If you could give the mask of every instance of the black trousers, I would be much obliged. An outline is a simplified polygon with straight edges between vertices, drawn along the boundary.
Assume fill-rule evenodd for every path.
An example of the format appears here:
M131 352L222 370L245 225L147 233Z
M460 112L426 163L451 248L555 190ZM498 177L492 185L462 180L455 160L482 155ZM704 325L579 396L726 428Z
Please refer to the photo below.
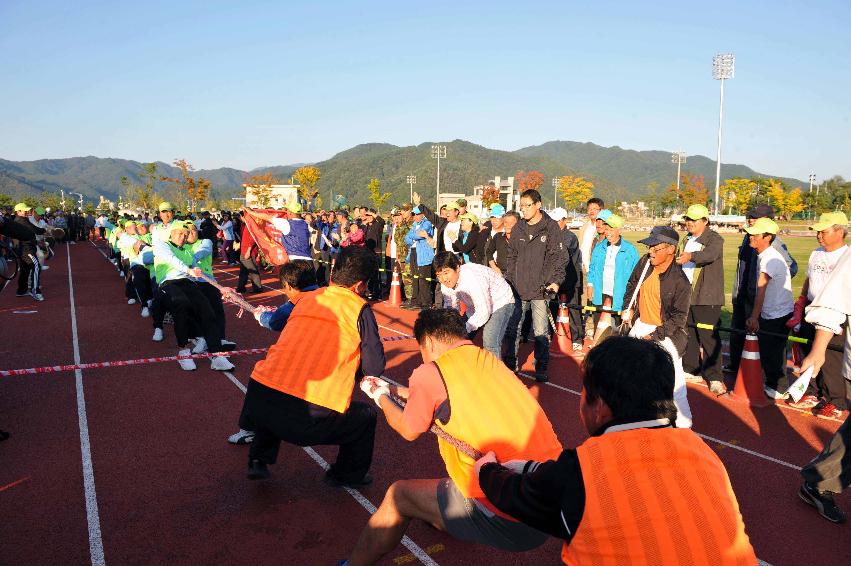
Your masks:
M215 317L215 322L220 338L226 338L226 318L221 293L217 288L210 284L205 282L199 282L195 284L208 301Z
M684 370L689 373L703 376L707 382L723 381L722 366L722 343L717 328L720 323L721 305L692 305L689 310L688 325L694 325L701 323L712 325L716 328L712 330L699 329L686 326L689 337L686 350L682 360ZM704 355L701 360L701 347Z
M143 307L147 306L147 301L152 298L152 290L150 272L146 267L139 265L133 265L130 269L128 278L131 280L134 294L132 298L136 298L141 302Z
M30 288L33 293L41 293L40 280L41 266L34 248L23 248L20 254L21 256L20 268L18 276L18 283L17 294L25 294Z
M239 271L236 289L240 293L245 292L245 287L248 280L250 280L252 285L253 290L258 292L262 290L262 284L257 265L252 257L239 257Z
M416 305L425 308L431 307L434 302L434 291L433 282L428 280L433 278L433 268L431 264L420 266L411 265L412 274L419 277L413 278L413 286L416 290L415 295L412 300Z
M827 349L825 353L825 362L816 378L810 380L807 393L824 399L841 410L846 409L846 387L851 388L851 382L845 379L842 372L844 360L843 352ZM803 320L798 336L812 341L815 336L815 326ZM845 333L832 336L829 345L836 345L842 348L845 343ZM811 344L801 344L801 349L805 357L811 350Z
M746 299L741 299L733 303L733 308L731 322L732 328L745 330L745 321L750 317L753 308L753 303ZM729 365L732 373L736 374L738 370L744 345L745 338L745 334L734 332L730 334L729 355Z
M787 356L786 349L789 330L785 325L791 316L791 313L782 317L770 319L759 318L759 330L783 335L781 337L773 336L767 336L762 333L757 333L761 362L765 376L765 383L768 387L777 390L781 379L786 377Z
M209 351L216 352L221 350L221 337L216 320L215 314L207 298L196 283L188 279L179 279L164 282L161 288L163 303L166 309L171 312L174 322L174 328L178 347L183 348L188 344L193 323L198 326L207 343Z
M247 390L245 405L255 428L255 437L249 450L249 459L257 459L268 464L275 464L281 440L299 446L326 445L340 445L336 462L331 467L332 474L342 481L356 481L362 479L369 469L372 459L377 418L377 411L373 406L362 402L353 401L346 413L339 413L270 388L250 378Z
M377 300L381 298L381 291L382 287L381 280L381 272L378 270L381 263L380 257L384 257L376 253L375 269L367 283L367 291L370 296Z
M806 481L815 485L818 490L834 493L839 493L851 484L851 452L849 448L851 444L851 418L847 418L833 436L829 440L821 453L801 470L801 474Z

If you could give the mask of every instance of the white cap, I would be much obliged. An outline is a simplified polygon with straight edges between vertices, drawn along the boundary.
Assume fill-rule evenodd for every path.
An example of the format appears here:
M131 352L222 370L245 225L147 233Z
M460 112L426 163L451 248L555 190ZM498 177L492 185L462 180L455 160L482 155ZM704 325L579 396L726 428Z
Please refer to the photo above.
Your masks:
M566 219L568 215L564 208L559 207L552 210L548 213L551 219L558 221Z

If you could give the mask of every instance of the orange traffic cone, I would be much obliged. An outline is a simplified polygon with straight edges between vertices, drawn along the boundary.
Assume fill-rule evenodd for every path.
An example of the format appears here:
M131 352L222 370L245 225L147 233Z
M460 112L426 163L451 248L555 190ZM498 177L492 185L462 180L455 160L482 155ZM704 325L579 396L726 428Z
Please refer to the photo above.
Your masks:
M573 345L569 325L569 311L567 306L564 302L560 301L556 321L555 320L556 346L555 351L550 353L559 356L569 356L573 355Z
M392 280L388 299L388 303L393 306L401 306L402 302L401 287L400 277L397 266L393 268Z
M764 392L763 381L763 374L757 336L753 334L747 334L745 338L744 347L741 357L734 390L731 398L740 402L747 403L751 406L762 407L771 404Z

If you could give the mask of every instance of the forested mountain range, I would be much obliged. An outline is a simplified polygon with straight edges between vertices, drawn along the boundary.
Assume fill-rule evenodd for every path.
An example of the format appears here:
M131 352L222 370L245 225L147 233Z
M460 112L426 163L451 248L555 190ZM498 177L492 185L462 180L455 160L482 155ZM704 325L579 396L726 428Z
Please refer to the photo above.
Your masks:
M542 191L545 203L551 202L550 178L570 174L583 175L592 180L596 187L595 192L611 200L633 200L646 193L653 182L663 191L677 176L668 151L637 151L570 141L554 141L513 151L494 150L462 140L447 142L447 158L441 161L441 192L470 193L473 186L484 183L496 176L508 177L520 170L538 170L546 180ZM393 192L392 202L406 201L409 190L405 180L409 174L418 177L414 189L427 198L435 196L436 160L431 157L431 141L419 145L402 147L381 143L362 144L341 152L326 160L314 164L322 171L318 187L324 204L333 195L343 194L351 204L370 202L367 185L372 177L381 180L383 192ZM61 190L77 192L96 202L101 195L114 201L123 193L122 176L139 183L143 163L131 160L88 156L63 159L44 159L33 161L11 161L0 159L0 192L14 197L47 191L55 194ZM248 172L226 167L196 171L194 175L208 178L218 199L241 195L241 184L251 175L270 172L285 182L300 164L257 168ZM707 188L714 186L715 167L713 159L697 155L688 157L682 172L704 176ZM757 172L744 165L723 164L721 178L762 176L771 177L770 173ZM179 177L179 169L163 162L157 162L157 173L164 176ZM782 179L793 186L803 186L805 182L795 179ZM184 156L191 162L191 155Z

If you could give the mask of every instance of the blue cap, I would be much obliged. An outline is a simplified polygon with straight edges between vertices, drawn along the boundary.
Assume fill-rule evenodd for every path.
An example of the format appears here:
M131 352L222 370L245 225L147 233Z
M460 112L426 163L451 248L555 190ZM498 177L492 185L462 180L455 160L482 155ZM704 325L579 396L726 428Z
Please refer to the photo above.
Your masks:
M415 214L421 214L422 212L419 206L416 206L412 209L412 213Z
M496 218L501 218L505 215L505 210L504 206L498 203L496 203L491 205L490 210L489 216Z
M601 221L605 222L609 219L608 218L612 216L612 211L608 209L603 209L605 210L600 211L597 216L597 220L601 220Z

